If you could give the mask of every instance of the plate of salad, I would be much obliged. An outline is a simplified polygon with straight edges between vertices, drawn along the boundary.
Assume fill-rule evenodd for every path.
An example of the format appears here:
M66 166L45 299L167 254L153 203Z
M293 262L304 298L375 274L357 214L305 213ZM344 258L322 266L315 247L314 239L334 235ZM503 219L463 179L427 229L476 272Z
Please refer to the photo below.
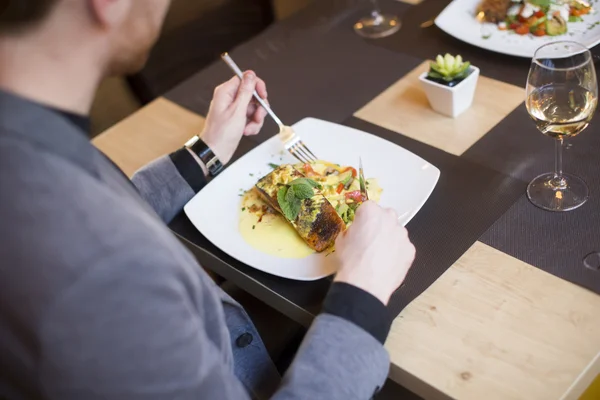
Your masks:
M595 3L591 3L586 0L453 0L435 20L435 24L444 31L460 40L488 50L515 56L532 58L536 49L548 42L559 40L570 40L578 42L590 48L600 43L600 16L595 7Z

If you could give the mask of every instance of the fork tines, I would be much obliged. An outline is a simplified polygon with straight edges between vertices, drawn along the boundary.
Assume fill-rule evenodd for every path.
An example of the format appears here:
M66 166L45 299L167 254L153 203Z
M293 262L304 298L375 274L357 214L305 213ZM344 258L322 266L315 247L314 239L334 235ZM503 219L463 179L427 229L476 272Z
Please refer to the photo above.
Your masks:
M301 140L299 140L291 144L290 144L287 150L296 158L303 163L308 163L313 162L318 160L314 155Z

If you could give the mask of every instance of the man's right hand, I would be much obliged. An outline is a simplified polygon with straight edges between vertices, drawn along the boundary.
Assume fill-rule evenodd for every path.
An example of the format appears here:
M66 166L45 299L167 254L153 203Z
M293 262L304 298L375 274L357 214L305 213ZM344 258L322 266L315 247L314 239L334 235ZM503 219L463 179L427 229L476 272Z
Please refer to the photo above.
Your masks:
M336 252L340 265L335 281L348 283L370 293L387 305L392 294L402 283L414 260L415 254L415 248L409 239L407 230L399 223L397 214L392 209L384 209L372 201L367 201L358 208L354 222L348 230L338 236L336 243Z

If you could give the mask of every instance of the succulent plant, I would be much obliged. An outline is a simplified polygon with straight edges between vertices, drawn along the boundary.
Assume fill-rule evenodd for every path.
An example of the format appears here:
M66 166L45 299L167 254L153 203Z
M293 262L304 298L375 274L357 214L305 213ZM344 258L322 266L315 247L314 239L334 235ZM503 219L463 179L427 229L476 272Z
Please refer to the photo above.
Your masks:
M437 80L441 80L448 82L464 79L469 73L470 62L463 62L462 58L459 54L455 57L449 54L445 54L445 56L438 55L435 62L430 62L430 70L427 77Z

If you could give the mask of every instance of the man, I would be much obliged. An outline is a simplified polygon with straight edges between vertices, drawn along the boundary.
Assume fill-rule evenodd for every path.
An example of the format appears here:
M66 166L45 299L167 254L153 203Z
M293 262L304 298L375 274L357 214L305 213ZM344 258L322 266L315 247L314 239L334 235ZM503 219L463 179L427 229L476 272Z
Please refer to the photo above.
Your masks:
M0 16L0 398L15 399L309 399L370 399L386 379L390 362L383 346L390 325L385 306L394 290L402 283L415 253L394 212L368 202L360 207L354 225L336 241L340 268L320 314L313 323L285 376L281 380L248 316L240 306L215 285L165 226L190 198L230 160L242 136L258 133L265 115L252 101L253 89L267 98L266 87L252 72L247 72L242 82L235 78L216 89L201 140L145 167L130 181L87 140L88 113L98 82L108 74L131 73L142 66L168 8L169 0L10 0Z

